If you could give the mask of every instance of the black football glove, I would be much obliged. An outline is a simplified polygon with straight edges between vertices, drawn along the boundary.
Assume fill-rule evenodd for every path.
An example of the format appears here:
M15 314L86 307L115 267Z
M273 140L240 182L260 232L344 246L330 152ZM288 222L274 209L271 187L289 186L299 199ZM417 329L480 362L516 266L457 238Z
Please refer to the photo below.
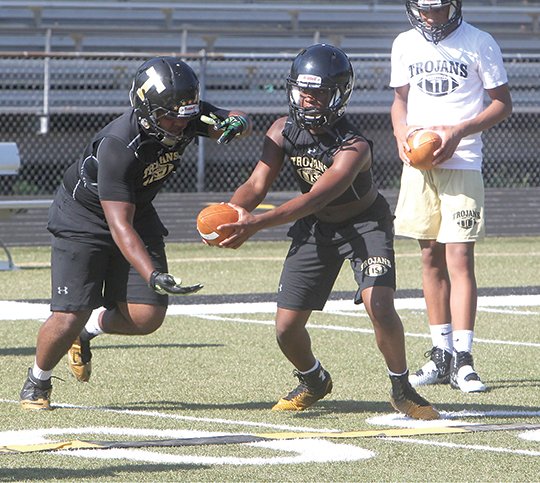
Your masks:
M223 130L223 132L216 142L219 144L228 144L235 136L244 132L248 127L248 121L243 116L235 115L230 116L223 120L220 120L214 113L210 113L209 117L205 116L201 116L201 120L206 123L214 126L214 130Z
M163 295L167 294L174 295L185 295L197 292L204 287L202 284L198 284L190 286L181 286L181 282L177 283L172 275L168 273L162 273L158 271L153 271L150 277L149 285L156 293Z

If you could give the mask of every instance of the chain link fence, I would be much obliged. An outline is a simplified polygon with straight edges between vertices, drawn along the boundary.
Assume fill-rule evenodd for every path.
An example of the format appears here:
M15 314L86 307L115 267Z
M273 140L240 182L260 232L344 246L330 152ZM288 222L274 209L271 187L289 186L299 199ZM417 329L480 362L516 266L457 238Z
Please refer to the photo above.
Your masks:
M58 186L64 169L77 159L94 133L129 107L128 96L132 77L139 65L151 55L79 54L0 54L0 142L16 142L20 151L22 168L17 176L0 176L0 194L35 195L51 195ZM201 82L203 99L224 108L237 108L248 112L254 120L254 132L250 137L222 146L201 138L186 150L179 173L170 179L165 190L180 192L211 191L216 192L233 190L244 181L258 159L266 130L276 118L287 113L285 82L294 55L226 55L199 54L183 57L197 73ZM511 55L505 58L515 106L513 117L484 133L484 169L486 187L523 187L540 186L539 139L540 93L538 87L540 56ZM393 136L389 111L394 92L389 88L390 60L388 55L350 55L356 74L356 87L347 111L351 119L364 135L375 142L374 174L378 185L383 189L398 188L401 168ZM286 168L271 189L278 191L296 189L292 174Z

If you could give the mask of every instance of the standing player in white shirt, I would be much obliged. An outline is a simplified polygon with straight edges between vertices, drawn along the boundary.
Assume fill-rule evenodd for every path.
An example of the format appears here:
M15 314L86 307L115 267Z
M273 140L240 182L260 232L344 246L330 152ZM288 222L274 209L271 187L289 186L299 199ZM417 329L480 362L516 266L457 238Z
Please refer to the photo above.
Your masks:
M474 245L484 234L484 190L482 174L482 146L481 133L507 118L512 113L512 102L500 49L492 36L462 21L461 0L406 0L407 17L414 28L401 34L395 39L392 49L390 86L396 90L391 112L392 121L400 158L404 164L396 212L395 231L397 235L418 239L421 251L423 288L433 345L426 355L431 359L409 379L413 386L450 382L451 386L465 392L482 392L487 389L475 370L471 353L477 305L477 288L474 270ZM432 170L423 171L410 167L406 137L411 131L421 126L437 131L442 139L442 145L436 152ZM484 96L490 101L484 105Z

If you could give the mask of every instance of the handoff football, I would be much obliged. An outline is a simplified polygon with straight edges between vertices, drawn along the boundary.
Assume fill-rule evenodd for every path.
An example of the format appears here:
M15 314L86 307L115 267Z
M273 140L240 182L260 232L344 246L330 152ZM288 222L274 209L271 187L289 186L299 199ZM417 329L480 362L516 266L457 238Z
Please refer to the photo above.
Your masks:
M238 212L228 204L212 204L201 210L197 217L197 229L201 237L210 245L217 245L223 240L229 237L233 231L232 229L217 230L217 227L223 224L238 222Z
M442 139L436 132L427 130L420 129L410 133L407 139L407 142L412 151L405 153L411 162L411 166L421 170L429 170L433 168L434 152L442 145Z

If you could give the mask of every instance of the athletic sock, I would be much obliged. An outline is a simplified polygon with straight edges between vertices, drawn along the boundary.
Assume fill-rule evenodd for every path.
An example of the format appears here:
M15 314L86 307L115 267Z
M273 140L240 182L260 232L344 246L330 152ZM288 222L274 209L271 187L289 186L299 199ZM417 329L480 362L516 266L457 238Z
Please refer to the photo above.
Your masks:
M471 330L455 330L453 333L453 347L456 352L467 352L472 353L472 348L473 338L474 332Z
M35 362L33 367L32 369L32 373L33 377L39 380L46 381L50 379L53 371L52 370L46 371L43 370L39 368L36 362Z
M94 310L92 313L83 330L84 330L89 337L84 337L89 340L96 336L103 334L104 332L99 324L100 314L104 312L103 310L98 311Z
M408 371L408 369L401 373L396 373L392 372L389 368L388 370L387 368L389 376L399 377L402 376L406 375Z
M312 368L307 371L298 371L299 373L303 375L308 374L316 370L320 367L320 363L317 359L315 363L315 364Z
M443 349L448 352L452 354L453 348L453 336L452 325L449 323L445 323L447 324L430 325L430 330L433 346Z

